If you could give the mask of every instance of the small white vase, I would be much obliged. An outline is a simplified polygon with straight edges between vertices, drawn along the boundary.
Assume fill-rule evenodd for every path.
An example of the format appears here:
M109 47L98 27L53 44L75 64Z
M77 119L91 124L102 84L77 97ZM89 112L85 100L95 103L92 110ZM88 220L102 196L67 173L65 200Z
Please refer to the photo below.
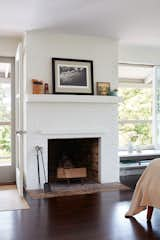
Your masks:
M129 142L128 145L128 153L132 153L133 151L133 146L131 142Z
M141 153L141 151L142 151L140 146L138 145L137 144L136 149L137 153Z

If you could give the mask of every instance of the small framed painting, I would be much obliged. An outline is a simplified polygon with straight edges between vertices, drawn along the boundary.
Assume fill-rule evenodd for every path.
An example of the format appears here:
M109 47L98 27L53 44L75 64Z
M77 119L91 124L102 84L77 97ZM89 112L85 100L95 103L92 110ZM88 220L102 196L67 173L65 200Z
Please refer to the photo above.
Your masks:
M97 91L97 95L109 95L110 91L110 83L108 82L97 82L96 85Z
M52 58L52 69L53 89L53 93L58 94L93 94L93 61L87 60L68 59L58 58Z

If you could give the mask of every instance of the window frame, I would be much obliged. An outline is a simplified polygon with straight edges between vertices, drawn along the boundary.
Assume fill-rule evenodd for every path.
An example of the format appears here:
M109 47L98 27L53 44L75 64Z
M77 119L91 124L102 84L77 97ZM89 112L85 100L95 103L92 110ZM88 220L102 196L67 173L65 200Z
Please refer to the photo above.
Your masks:
M3 159L10 159L10 162L5 164L4 163L0 163L0 167L3 166L12 166L12 151L13 153L12 146L12 141L13 135L12 124L11 124L13 112L12 113L13 109L12 111L13 106L12 99L13 101L12 96L13 88L12 83L13 85L11 77L6 78L2 77L1 79L0 77L0 83L9 84L10 86L11 103L10 121L0 121L0 126L10 126L11 130L11 134L10 138L11 142L11 154L7 156L1 156L0 154L0 160ZM12 64L11 60L9 63L8 59L7 57L6 61L7 60L6 62L4 59L4 63L8 63ZM1 60L3 61L2 59L4 58L2 57L0 57L0 61Z

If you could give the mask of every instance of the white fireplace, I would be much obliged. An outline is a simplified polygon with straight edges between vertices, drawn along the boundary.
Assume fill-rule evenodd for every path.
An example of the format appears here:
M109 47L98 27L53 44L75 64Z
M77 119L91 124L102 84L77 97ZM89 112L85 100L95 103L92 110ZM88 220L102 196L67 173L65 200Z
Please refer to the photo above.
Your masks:
M36 95L38 96L31 95L26 98L27 118L27 133L26 142L27 150L25 160L25 180L27 189L37 189L39 188L37 172L37 164L35 146L38 145L42 147L46 173L48 179L48 139L69 139L92 138L99 138L99 146L98 169L99 181L102 183L115 182L119 181L118 145L118 124L117 117L118 97L96 96L65 96L57 95L59 96L51 95L46 96L44 95ZM44 182L44 176L41 168L41 186Z

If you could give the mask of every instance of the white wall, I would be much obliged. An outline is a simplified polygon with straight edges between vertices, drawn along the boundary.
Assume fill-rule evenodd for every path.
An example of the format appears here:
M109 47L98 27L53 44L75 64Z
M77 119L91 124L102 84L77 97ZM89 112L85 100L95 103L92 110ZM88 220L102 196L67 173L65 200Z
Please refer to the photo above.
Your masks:
M157 47L141 46L127 45L119 44L119 50L118 59L120 63L130 63L145 64L156 65L160 65L160 48Z
M38 144L45 146L42 135L37 135L38 130L44 131L47 128L54 131L64 127L69 131L73 129L77 129L77 132L86 128L90 129L91 128L95 129L103 126L104 131L108 129L109 133L107 136L110 139L104 142L107 159L103 163L102 182L107 182L118 181L119 177L119 173L117 151L118 134L117 127L117 105L108 108L104 105L99 113L100 108L95 105L92 105L93 109L87 105L83 106L73 103L68 105L64 103L55 105L39 103L40 104L29 103L26 108L27 112L27 149L25 167L26 187L30 189L38 187L37 180L36 160L34 147ZM86 59L93 60L94 68L94 81L104 81L111 82L111 88L117 88L117 72L118 50L117 42L110 39L84 36L53 34L53 32L47 31L32 31L26 33L25 38L26 59L27 93L32 93L31 83L31 79L35 78L49 83L50 91L52 93L52 71L51 58L53 57L79 59ZM91 110L95 113L93 118L91 118ZM85 109L80 115L79 108ZM44 160L47 162L47 156Z
M106 103L89 103L57 102L54 101L49 103L37 102L36 103L28 102L28 117L27 146L27 165L27 189L35 189L39 188L37 172L37 163L35 149L36 145L42 146L46 172L47 177L48 175L48 139L67 138L85 138L90 137L94 138L96 137L101 138L101 143L99 147L99 180L101 183L114 182L119 182L119 164L117 155L118 143L117 118L117 104ZM44 182L43 168L41 164L41 182Z
M117 67L118 47L117 42L106 38L102 38L83 36L56 34L49 31L33 31L31 32L27 32L26 37L27 46L28 66L28 82L27 91L31 94L31 79L36 78L45 81L49 83L50 90L52 93L52 82L51 59L53 57L67 58L80 59L86 59L93 60L94 68L94 81L104 81L112 83L112 88L117 88Z
M20 38L16 37L0 37L0 56L9 57L13 57L15 56L17 47L19 42L20 42Z

